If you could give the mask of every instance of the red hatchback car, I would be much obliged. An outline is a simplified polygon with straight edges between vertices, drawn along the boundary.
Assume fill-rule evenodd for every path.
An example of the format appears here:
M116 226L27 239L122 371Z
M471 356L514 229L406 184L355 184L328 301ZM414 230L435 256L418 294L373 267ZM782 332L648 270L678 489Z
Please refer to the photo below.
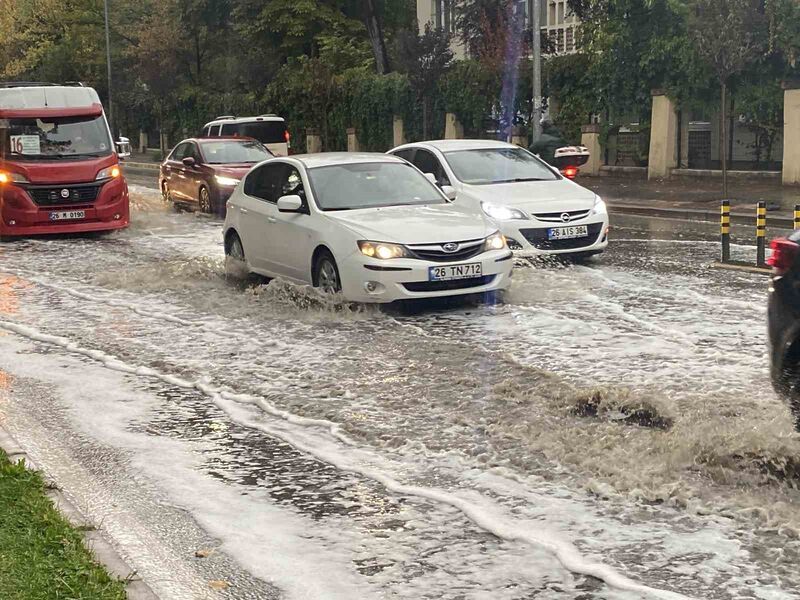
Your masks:
M164 199L176 205L194 205L202 212L224 216L226 202L239 182L253 165L272 157L272 153L258 141L246 138L191 138L177 144L166 160L160 165L159 185Z

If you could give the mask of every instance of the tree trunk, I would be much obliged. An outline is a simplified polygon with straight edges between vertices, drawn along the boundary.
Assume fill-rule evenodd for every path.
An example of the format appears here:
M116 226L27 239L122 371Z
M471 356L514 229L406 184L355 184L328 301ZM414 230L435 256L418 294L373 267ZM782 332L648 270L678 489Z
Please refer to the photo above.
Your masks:
M422 101L423 109L423 139L426 140L430 139L429 132L429 101L427 95L423 97Z
M723 186L723 199L728 199L727 170L727 147L728 143L727 122L727 105L726 101L727 87L725 82L721 82L721 128L722 138L720 146L720 151Z
M366 12L365 23L375 59L377 73L382 76L390 71L390 66L381 24L379 16L375 8L375 0L365 0Z

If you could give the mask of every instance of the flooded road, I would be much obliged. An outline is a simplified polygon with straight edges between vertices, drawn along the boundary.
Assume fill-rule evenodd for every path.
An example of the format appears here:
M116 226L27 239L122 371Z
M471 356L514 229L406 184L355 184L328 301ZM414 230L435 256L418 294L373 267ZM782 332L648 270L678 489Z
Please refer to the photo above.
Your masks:
M167 212L153 191L136 187L132 228L108 237L26 241L0 245L0 418L19 442L77 505L102 526L151 587L165 598L447 598L455 599L800 598L800 438L792 431L789 413L769 387L765 341L765 277L708 269L716 254L713 226L617 217L610 253L584 265L519 266L505 305L447 304L400 311L342 305L310 290L280 282L245 284L225 278L220 222L193 214ZM734 258L752 257L754 250L735 245Z

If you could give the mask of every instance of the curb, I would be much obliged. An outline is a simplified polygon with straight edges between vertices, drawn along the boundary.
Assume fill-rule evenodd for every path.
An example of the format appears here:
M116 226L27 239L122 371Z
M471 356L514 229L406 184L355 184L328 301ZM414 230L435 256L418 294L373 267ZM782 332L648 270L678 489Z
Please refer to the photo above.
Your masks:
M608 205L610 212L635 216L647 216L690 221L701 221L718 223L720 216L718 209L714 210L683 208L673 208L623 204L614 204L612 200ZM768 224L784 229L793 229L794 225L792 216L768 216ZM755 226L755 213L751 214L739 212L731 212L731 223L747 225L751 224Z
M61 514L72 526L83 532L84 540L84 545L98 563L104 566L112 576L116 577L125 583L127 600L160 600L157 596L130 565L122 558L107 539L103 532L92 525L64 495L60 490L54 488L46 491L46 495ZM0 424L0 447L12 462L24 460L27 468L40 471L10 434Z

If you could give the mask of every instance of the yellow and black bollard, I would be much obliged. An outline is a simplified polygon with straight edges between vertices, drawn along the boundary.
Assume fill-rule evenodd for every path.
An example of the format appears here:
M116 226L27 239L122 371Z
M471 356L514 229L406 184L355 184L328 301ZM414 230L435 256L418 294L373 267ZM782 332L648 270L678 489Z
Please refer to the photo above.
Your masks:
M796 230L800 229L800 204L796 204L794 208L794 229Z
M723 200L721 204L720 231L721 236L722 252L721 262L725 263L730 261L730 202L727 200Z
M757 229L756 233L757 237L757 266L765 266L766 230L766 204L763 200L757 203Z

